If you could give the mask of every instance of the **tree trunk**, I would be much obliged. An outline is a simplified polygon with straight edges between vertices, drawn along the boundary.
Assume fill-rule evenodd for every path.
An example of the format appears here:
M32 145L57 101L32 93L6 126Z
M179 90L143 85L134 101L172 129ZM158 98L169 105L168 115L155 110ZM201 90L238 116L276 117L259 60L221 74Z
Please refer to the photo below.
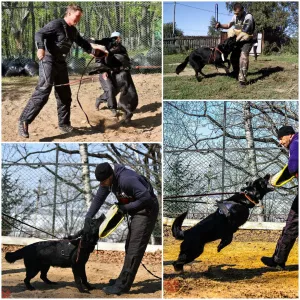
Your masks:
M82 167L82 177L84 186L85 198L86 205L87 209L89 207L92 200L92 191L90 183L90 177L89 164L87 144L79 144L79 151L81 159Z
M32 35L32 46L31 57L34 61L35 59L36 54L35 37L35 22L34 7L33 2L29 2L29 8L31 15L32 29L31 27Z
M245 133L246 139L249 150L247 151L248 155L249 165L249 171L252 175L253 179L257 179L258 175L258 170L257 168L256 157L254 139L253 129L252 124L252 115L250 109L250 105L249 101L245 102L244 101L243 108L244 117ZM260 222L264 222L264 211L263 207L258 207L257 209L258 217L258 221Z

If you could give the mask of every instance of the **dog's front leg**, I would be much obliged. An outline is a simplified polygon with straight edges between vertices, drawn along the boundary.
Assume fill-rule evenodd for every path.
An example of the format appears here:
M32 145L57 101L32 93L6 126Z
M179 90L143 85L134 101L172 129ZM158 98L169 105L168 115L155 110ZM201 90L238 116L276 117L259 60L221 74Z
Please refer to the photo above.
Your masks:
M72 264L72 269L74 277L75 283L80 293L90 293L86 290L85 290L82 284L82 281L80 271L80 264L74 264L73 266Z
M233 233L230 234L223 237L219 245L218 246L217 251L219 252L225 247L231 243L233 238Z
M86 274L85 265L85 263L80 269L80 273L82 284L89 290L93 290L96 288L94 287L88 283Z

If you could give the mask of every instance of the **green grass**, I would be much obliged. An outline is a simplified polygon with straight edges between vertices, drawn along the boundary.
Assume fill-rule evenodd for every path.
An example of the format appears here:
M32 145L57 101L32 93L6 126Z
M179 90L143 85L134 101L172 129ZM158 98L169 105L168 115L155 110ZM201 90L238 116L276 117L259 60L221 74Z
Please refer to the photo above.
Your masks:
M257 62L250 56L250 61L248 77L250 84L244 88L240 88L236 80L222 73L218 73L214 66L208 65L203 68L203 73L209 76L206 78L202 78L201 82L197 82L192 68L188 65L184 76L184 72L179 75L175 74L176 65L184 61L186 54L179 54L177 55L170 55L164 56L164 89L164 99L265 99L298 99L298 56L294 55L264 56L259 56Z

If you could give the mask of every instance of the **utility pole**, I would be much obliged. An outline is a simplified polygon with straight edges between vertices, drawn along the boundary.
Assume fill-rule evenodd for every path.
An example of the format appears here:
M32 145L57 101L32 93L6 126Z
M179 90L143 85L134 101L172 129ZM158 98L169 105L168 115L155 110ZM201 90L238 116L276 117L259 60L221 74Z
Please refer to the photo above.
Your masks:
M223 109L223 147L222 164L222 193L224 193L225 179L225 159L226 151L225 153L226 139L226 111L227 107L226 106L227 102L225 101L224 100ZM222 201L224 198L224 194L222 194Z
M55 225L56 211L56 207L57 189L57 182L58 166L59 148L59 144L56 144L56 156L55 173L55 179L54 190L53 207L52 225L52 234L55 235Z
M176 6L176 2L174 2L173 18L173 33L172 31L173 35L174 39L175 37L175 27L176 23L175 20Z

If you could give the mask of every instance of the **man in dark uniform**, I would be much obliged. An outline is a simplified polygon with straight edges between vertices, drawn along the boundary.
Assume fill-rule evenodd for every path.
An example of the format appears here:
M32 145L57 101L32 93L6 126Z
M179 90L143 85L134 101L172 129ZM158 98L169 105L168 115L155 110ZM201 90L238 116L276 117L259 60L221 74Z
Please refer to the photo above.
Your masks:
M18 131L20 136L27 138L29 137L28 126L36 117L47 102L53 86L55 86L55 95L57 100L57 104L59 128L62 133L70 133L73 129L70 122L71 90L69 85L62 85L69 83L68 73L67 68L66 57L69 52L73 42L77 43L81 47L88 53L94 56L100 55L100 51L107 53L105 47L98 45L91 44L80 36L75 26L79 21L82 15L82 10L80 6L76 5L68 5L64 18L53 20L46 25L35 34L35 39L37 47L37 56L40 61L39 72L39 81L34 93L24 109L19 119Z
M270 267L274 267L280 270L283 270L289 254L298 236L298 194L294 200L287 218L286 225L283 229L282 233L278 241L276 246L275 251L272 257L262 257L261 260L265 265ZM278 138L281 145L289 149L289 153L288 168L290 174L295 175L298 179L298 165L299 161L298 148L298 135L291 126L284 126L278 130Z
M96 167L95 174L97 180L100 181L100 186L94 199L86 215L85 226L87 233L89 228L88 224L98 211L110 192L114 193L119 203L119 208L123 213L127 214L131 217L128 230L129 230L125 246L125 260L120 274L116 280L110 280L110 284L102 290L107 294L121 294L129 291L132 285L141 262L156 222L159 210L157 198L149 181L143 176L138 174L132 170L128 169L124 165L115 164L113 169L109 163L101 163ZM121 204L127 202L129 204Z
M239 3L235 3L233 9L235 14L229 24L221 24L217 22L215 27L217 28L228 29L234 26L234 29L230 29L228 32L228 37L236 35L237 47L232 51L230 60L233 68L233 76L237 78L241 86L245 86L247 82L247 74L249 66L249 54L254 43L253 40L253 35L255 28L255 22L253 16L245 11L243 6Z
M112 73L114 72L113 68L109 69L111 67L109 61L111 57L115 54L122 54L128 63L130 60L128 56L126 48L121 44L121 34L118 32L113 32L110 38L105 38L105 40L113 39L113 43L106 47L109 52L108 57L96 59L96 63L98 63L98 67L103 67L103 71L99 75L99 79L101 86L104 91L104 93L96 99L95 107L99 111L100 104L107 102L108 109L111 109L113 116L117 116L117 104L116 95L120 92L118 88L117 84ZM101 43L101 39L100 41L95 41L96 44Z

